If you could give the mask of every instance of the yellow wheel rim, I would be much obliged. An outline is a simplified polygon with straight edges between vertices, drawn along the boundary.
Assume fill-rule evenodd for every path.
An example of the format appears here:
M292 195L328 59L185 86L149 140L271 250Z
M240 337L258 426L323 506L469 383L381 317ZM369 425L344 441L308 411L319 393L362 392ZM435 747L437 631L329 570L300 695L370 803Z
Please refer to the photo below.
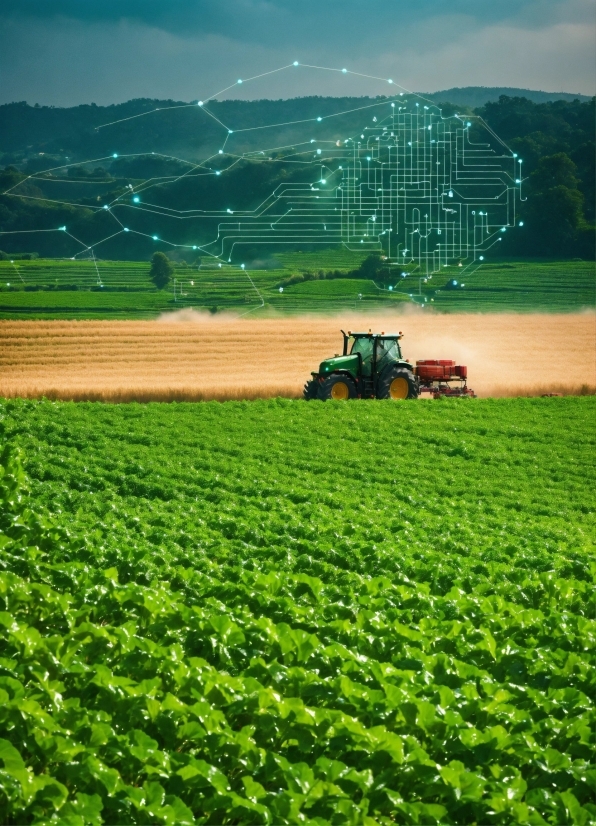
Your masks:
M332 399L337 400L347 400L349 397L349 389L346 383L342 381L338 381L332 386L331 391L331 395Z
M407 399L409 391L408 380L402 377L397 377L391 383L389 389L389 395L391 399L399 400L400 399Z

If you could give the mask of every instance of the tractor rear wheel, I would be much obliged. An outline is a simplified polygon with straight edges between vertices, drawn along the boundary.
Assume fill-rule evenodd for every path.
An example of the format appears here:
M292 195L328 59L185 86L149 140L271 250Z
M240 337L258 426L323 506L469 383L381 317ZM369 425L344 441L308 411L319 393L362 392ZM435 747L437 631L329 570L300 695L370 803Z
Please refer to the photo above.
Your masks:
M319 385L318 392L318 398L323 401L328 400L342 400L354 399L357 395L356 386L351 378L342 374L331 374Z
M306 400L313 400L317 398L318 390L318 383L314 380L310 380L305 383L303 391L303 398Z
M417 382L412 372L406 368L395 367L389 370L380 377L377 388L377 398L398 400L405 399L414 399L418 397L419 393Z

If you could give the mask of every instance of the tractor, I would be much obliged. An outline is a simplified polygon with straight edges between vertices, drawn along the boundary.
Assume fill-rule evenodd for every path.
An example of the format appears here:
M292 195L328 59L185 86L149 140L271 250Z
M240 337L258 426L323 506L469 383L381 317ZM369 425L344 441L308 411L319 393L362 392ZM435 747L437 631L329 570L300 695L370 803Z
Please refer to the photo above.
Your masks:
M325 400L345 400L357 398L401 399L416 398L420 390L411 364L403 358L399 342L403 333L387 334L378 334L348 331L346 334L342 329L343 341L343 354L327 359L320 364L318 373L312 372L312 379L307 382L304 388L304 398L308 400L316 399Z
M467 388L467 368L446 360L438 361L433 360L417 361L415 367L402 356L400 344L402 333L345 332L341 330L343 337L343 352L321 362L318 372L311 372L312 377L304 386L303 397L307 400L346 400L360 398L393 399L415 399L422 393L427 393L436 399L445 396L475 397L474 392ZM460 382L458 386L451 386L452 381Z

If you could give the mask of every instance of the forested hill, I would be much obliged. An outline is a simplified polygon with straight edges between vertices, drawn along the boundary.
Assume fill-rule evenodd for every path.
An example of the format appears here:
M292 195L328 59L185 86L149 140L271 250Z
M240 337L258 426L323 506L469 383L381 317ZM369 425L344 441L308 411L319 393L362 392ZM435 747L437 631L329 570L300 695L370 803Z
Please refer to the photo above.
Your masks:
M474 108L479 108L490 102L497 102L501 96L514 97L522 97L534 103L546 103L558 100L570 101L577 100L584 102L589 101L590 97L585 95L562 92L549 92L510 87L499 87L470 86L466 87L454 87L449 89L431 93L420 93L436 102L448 101L454 104L468 106Z
M43 229L69 224L77 238L93 237L92 227L107 217L97 214L97 200L118 195L146 178L182 174L179 160L160 158L152 152L189 159L216 154L224 142L226 154L280 146L295 146L311 137L326 141L356 134L377 112L383 118L389 99L308 97L282 101L210 101L208 114L197 105L170 110L174 102L141 100L106 108L90 106L67 109L37 108L18 103L0 108L0 201L0 232L19 234L2 236L2 249L6 252L38 252L44 255L65 255L68 251L56 248L55 234L26 236L21 229ZM502 255L594 258L595 185L595 99L535 103L522 96L503 96L474 110L524 160L525 199L521 206L522 228L508 235L501 247ZM191 209L201 202L220 210L230 202L252 210L283 181L295 180L296 166L277 158L275 164L264 165L245 160L215 185L213 176L181 180L174 192L177 209ZM69 206L52 202L55 195L45 191L50 180L40 176L19 190L23 198L2 195L30 174L65 165ZM126 249L117 248L118 239L102 248L105 257L136 256L133 244L127 240ZM442 102L443 114L466 113L462 105ZM249 131L228 135L224 124ZM262 130L262 124L278 124L277 128ZM98 131L95 126L121 120ZM148 112L147 116L124 120Z
M386 97L368 98L364 97L328 98L314 96L282 100L241 101L237 100L209 101L209 110L213 117L187 102L170 100L140 99L103 107L92 104L60 108L16 102L0 106L0 165L19 164L33 159L41 154L81 161L115 152L150 152L181 153L192 159L206 157L221 146L223 123L231 129L243 129L268 124L293 122L321 117L323 121L318 128L317 137L327 139L361 129L363 115L376 106L381 106ZM468 112L496 101L503 95L512 98L523 98L533 103L544 104L558 100L588 102L589 97L567 93L550 93L523 89L488 87L461 87L423 95L439 104L453 104L446 109L449 115L454 107ZM262 147L263 133L247 132L233 149L243 151ZM295 139L292 129L267 131L267 138ZM37 165L48 166L43 160L38 160Z

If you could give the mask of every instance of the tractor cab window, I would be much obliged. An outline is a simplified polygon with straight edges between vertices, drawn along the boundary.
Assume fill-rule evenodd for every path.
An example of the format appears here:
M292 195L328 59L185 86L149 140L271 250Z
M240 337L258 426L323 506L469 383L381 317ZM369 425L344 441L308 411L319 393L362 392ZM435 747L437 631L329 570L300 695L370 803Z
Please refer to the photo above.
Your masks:
M373 340L365 337L355 339L351 350L351 354L355 354L360 353L362 357L362 368L364 376L370 376L372 367L373 345Z
M397 340L393 339L377 339L377 352L376 356L377 362L377 367L378 371L381 371L389 364L402 357L401 356Z

